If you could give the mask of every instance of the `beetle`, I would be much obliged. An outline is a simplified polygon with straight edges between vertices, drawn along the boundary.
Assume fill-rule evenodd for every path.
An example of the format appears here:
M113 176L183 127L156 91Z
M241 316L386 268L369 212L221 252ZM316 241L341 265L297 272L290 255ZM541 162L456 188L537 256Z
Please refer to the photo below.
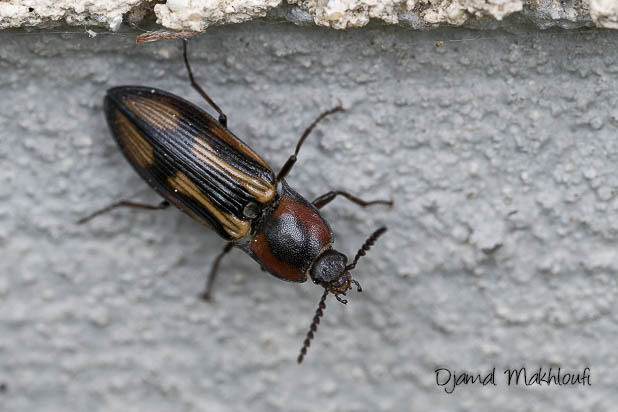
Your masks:
M113 203L76 222L81 225L95 217L119 207L130 207L149 210L164 209L172 204L219 235L228 242L213 262L202 297L209 301L221 259L234 247L238 247L260 264L262 269L283 280L303 283L310 277L313 282L323 287L324 291L297 361L302 362L323 312L327 295L332 292L340 303L348 303L343 297L354 286L361 292L361 286L349 273L387 228L381 227L368 238L349 265L346 256L333 248L333 236L330 226L318 211L337 197L341 196L362 207L378 204L393 205L391 200L365 201L344 191L330 191L310 202L290 187L285 180L295 163L301 147L311 132L323 118L343 110L341 104L320 114L303 133L296 146L295 151L277 173L256 153L228 129L227 117L195 80L187 55L187 41L183 40L183 59L192 86L218 114L218 119L184 99L167 92L150 87L124 86L109 89L104 99L104 113L112 135L125 157L137 172L164 200L156 206L125 200Z

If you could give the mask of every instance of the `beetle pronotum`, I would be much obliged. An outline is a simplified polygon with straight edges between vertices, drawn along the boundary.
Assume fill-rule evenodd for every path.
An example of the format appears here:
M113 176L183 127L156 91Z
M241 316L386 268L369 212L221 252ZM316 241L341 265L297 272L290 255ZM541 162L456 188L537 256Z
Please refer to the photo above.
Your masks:
M199 222L215 231L228 242L213 262L202 298L209 300L221 259L235 246L247 253L272 275L287 281L304 282L309 277L315 283L325 288L297 361L302 362L323 312L327 295L332 292L340 303L348 303L342 296L354 285L361 291L360 284L349 275L359 260L386 230L383 226L370 236L349 265L346 256L331 247L334 241L330 227L318 211L339 195L362 207L378 204L393 205L391 200L365 201L344 191L331 191L309 202L290 187L284 180L295 164L302 144L320 121L326 117L343 110L341 104L322 113L303 133L296 146L295 150L276 175L268 164L227 128L227 116L195 81L187 56L186 41L183 41L183 56L191 84L218 114L218 120L191 103L175 95L149 87L126 86L109 89L104 100L104 111L112 134L126 158L140 176L166 200L156 206L125 200L107 206L78 221L82 224L117 207L131 207L150 210L163 209L173 204Z

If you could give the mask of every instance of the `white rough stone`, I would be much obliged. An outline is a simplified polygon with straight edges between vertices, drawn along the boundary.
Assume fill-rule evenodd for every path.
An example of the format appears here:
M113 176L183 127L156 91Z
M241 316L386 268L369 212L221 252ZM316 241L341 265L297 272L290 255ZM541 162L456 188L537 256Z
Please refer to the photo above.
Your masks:
M594 22L600 27L614 29L618 29L618 1L614 0L590 0L590 14Z
M316 24L341 29L366 25L370 19L379 19L386 23L395 24L399 21L398 16L404 13L411 13L418 5L431 6L419 14L429 24L448 23L446 24L460 25L466 22L468 18L472 16L480 18L492 17L500 21L506 16L514 12L521 11L523 6L522 0L443 0L439 1L429 0L408 1L398 0L308 0L287 0L292 4L297 4L308 10L313 16Z
M446 7L447 9L452 6L459 7L472 15L480 18L491 17L501 21L506 16L515 12L521 11L523 7L523 0L459 0L457 1L453 1L451 5Z
M338 29L343 29L351 27L358 27L366 25L371 18L379 19L387 23L394 24L398 23L398 14L409 10L409 7L414 7L418 3L401 0L388 0L384 1L374 0L332 0L328 1L318 0L302 1L304 0L288 0L290 4L297 4L305 8L313 15L315 23L322 26L326 26Z
M163 4L154 5L154 11L157 17L157 22L170 29L178 30L204 31L209 25L231 23L238 23L265 16L267 11L280 5L281 0L173 0Z
M296 6L301 13L284 13L283 17L301 25L311 19L318 25L339 29L365 26L372 19L388 24L399 24L403 22L417 28L423 28L441 25L461 25L473 19L481 21L501 20L514 13L522 12L532 22L543 28L557 25L565 27L595 26L618 29L618 3L614 0L593 0L564 4L556 0L529 1L523 0L286 0ZM10 0L0 2L0 28L31 27L47 27L65 24L72 25L105 26L112 30L117 30L123 22L139 22L146 16L154 14L161 25L172 30L204 31L208 26L242 22L266 16L268 12L283 5L285 0L170 0L160 5L146 0ZM523 10L524 1L530 6Z
M497 20L501 20L508 15L515 12L521 11L523 7L523 0L443 0L438 2L430 0L421 0L424 3L433 5L421 14L426 22L431 24L446 23L454 25L460 25L466 22L469 17L473 16L479 18L493 17Z
M121 1L95 0L11 0L7 2L0 2L0 28L11 28L29 26L47 26L60 24L79 25L97 25L106 26L113 31L118 29L123 20L123 16L148 2L144 0L125 0Z

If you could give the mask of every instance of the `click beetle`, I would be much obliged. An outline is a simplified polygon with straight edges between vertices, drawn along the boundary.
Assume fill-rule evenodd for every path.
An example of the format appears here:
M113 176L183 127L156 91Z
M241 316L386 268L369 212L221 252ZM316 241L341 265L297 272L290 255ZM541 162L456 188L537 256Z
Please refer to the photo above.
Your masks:
M113 137L128 161L142 178L165 200L158 205L151 205L125 200L107 206L78 221L82 224L97 216L119 207L130 207L144 209L163 209L172 204L215 232L228 242L213 262L202 298L209 300L221 259L234 247L238 247L259 263L264 270L283 280L302 283L308 278L325 289L298 358L301 363L323 313L327 294L332 293L340 303L348 303L342 296L354 285L361 291L360 284L349 275L359 260L385 231L384 227L377 230L367 239L350 264L346 256L334 249L332 231L318 210L340 195L362 207L377 204L393 205L391 200L365 201L344 191L331 191L309 202L287 184L285 178L296 162L300 148L311 132L323 118L343 110L341 104L321 114L303 133L296 146L295 151L277 173L256 153L228 129L226 115L195 81L187 56L186 39L183 43L183 56L191 84L218 114L218 120L186 100L164 91L148 87L124 86L109 89L104 99L104 113Z

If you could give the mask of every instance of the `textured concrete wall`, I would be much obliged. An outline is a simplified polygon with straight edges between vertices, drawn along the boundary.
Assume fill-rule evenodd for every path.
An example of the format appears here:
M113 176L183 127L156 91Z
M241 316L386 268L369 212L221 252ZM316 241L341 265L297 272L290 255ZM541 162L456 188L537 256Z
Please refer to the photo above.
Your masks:
M294 361L321 292L315 285L284 283L260 271L251 259L236 250L222 266L214 305L196 299L210 264L224 242L177 210L157 212L119 210L80 227L72 221L104 205L139 191L137 199L158 202L121 156L109 134L102 115L102 97L109 86L141 84L163 88L202 103L187 81L177 41L135 45L133 35L114 35L2 33L0 51L0 382L1 411L316 411L521 410L610 411L618 402L618 323L616 275L618 271L618 139L618 33L605 31L527 33L440 31L424 33L376 27L344 32L277 24L254 23L215 29L191 42L191 57L199 80L229 115L230 127L277 168L287 158L304 127L321 111L341 100L348 111L321 124L303 149L289 182L309 199L336 187L370 198L393 196L396 207L361 210L342 199L325 207L340 249L351 256L371 231L385 223L390 230L354 272L365 292L351 294L346 307L329 298L326 314L304 365ZM508 387L501 372L508 367L525 367L529 370L551 367L580 372L590 367L592 387ZM434 369L442 367L475 373L497 369L495 387L464 386L448 396L435 382Z

